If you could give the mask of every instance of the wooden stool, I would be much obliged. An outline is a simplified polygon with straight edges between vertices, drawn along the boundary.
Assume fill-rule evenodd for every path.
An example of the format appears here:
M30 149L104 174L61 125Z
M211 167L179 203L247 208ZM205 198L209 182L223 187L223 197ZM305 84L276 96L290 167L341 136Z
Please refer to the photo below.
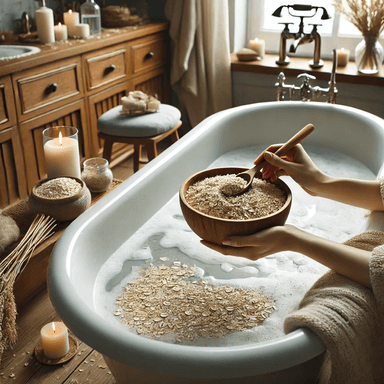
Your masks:
M172 143L176 142L179 138L178 130L182 124L180 119L181 115L180 111L175 107L165 104L160 104L159 108L156 112L137 116L130 117L129 115L121 114L122 106L118 106L104 113L98 120L98 135L104 142L103 157L111 162L112 145L116 142L131 144L134 146L134 172L138 171L140 163L144 163L141 159L141 152L142 146L146 146L149 162L158 155L157 150L157 143L171 135Z

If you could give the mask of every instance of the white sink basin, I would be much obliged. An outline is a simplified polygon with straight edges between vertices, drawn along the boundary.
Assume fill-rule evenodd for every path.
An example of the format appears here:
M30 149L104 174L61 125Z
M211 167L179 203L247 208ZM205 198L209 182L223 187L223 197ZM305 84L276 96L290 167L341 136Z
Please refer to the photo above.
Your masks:
M5 46L0 46L0 61L4 61L21 58L40 52L40 48L32 46L12 45L3 45Z

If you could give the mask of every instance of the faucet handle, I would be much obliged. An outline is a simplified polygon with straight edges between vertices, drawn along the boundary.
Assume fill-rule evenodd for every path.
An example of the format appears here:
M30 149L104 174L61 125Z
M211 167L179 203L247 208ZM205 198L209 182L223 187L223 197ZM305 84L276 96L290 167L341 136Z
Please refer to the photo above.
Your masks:
M305 73L301 74L300 74L296 77L298 78L300 78L298 79L303 78L303 81L305 85L309 84L309 80L315 80L316 78L315 76Z
M295 23L291 22L282 22L277 24L281 25L285 25L285 26L284 30L288 30L289 32L289 25L293 25Z

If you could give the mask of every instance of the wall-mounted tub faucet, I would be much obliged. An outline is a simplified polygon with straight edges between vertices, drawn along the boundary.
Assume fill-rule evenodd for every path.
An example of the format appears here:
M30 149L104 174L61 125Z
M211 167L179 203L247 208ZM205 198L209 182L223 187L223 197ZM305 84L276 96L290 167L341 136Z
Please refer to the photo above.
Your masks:
M277 88L277 101L291 100L296 91L299 93L301 101L319 101L320 97L324 96L328 97L327 103L335 104L338 91L336 87L336 79L337 57L336 50L333 50L333 62L331 75L328 88L322 88L318 86L310 86L310 80L316 80L315 76L305 73L297 75L297 78L302 79L302 84L299 86L289 84L285 84L286 77L282 71L278 76L278 82L274 84Z
M331 18L325 8L316 6L296 4L296 5L279 6L271 16L281 17L282 8L287 8L290 15L294 17L299 17L300 19L299 29L296 33L292 33L289 29L289 25L293 23L279 23L285 25L280 38L280 43L279 56L276 62L279 65L287 65L290 61L286 54L286 41L289 39L295 39L294 43L290 46L290 52L295 53L298 47L298 46L314 42L315 43L313 60L309 62L310 67L315 68L319 68L323 66L323 62L320 58L321 46L321 37L316 28L321 24L309 24L313 26L311 33L304 33L304 18L309 18L314 17L319 9L323 9L323 13L321 19L326 20ZM306 12L310 11L311 14L298 15L290 12L292 11Z

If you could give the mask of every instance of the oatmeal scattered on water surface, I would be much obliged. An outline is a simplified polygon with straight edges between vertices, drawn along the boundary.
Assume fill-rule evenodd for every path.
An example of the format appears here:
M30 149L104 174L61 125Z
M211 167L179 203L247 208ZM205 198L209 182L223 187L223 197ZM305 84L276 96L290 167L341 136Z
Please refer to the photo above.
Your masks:
M186 341L191 341L197 338L210 337L220 338L231 332L240 331L259 326L276 308L270 298L262 294L258 290L253 288L246 289L223 285L213 285L202 279L193 279L196 269L192 266L176 261L170 266L153 266L139 270L141 277L136 278L129 282L115 303L119 308L113 312L115 316L120 316L121 321L140 334L153 338L160 338L164 335L172 334L176 342L182 343Z
M232 174L220 175L206 178L195 183L188 188L185 195L185 199L191 207L207 215L224 219L241 220L253 219L267 216L277 211L283 207L286 201L285 193L275 185L263 180L255 178L250 189L246 192L237 196L228 196L223 193L223 189L228 192L229 188L236 190L244 188L246 183L245 180Z

